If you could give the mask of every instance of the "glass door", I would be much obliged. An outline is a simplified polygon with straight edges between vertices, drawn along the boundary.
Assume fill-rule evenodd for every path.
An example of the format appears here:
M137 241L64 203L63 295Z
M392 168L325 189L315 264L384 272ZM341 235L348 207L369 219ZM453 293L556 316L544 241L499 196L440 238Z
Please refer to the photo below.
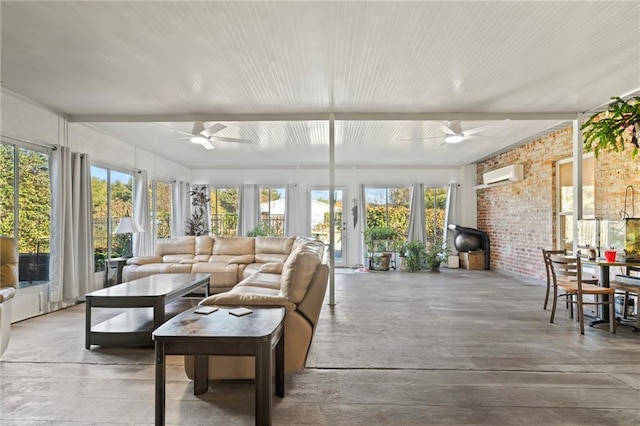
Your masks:
M317 188L310 190L310 222L311 226L310 235L315 238L329 244L330 215L329 188ZM335 240L335 247L334 264L337 268L346 266L346 262L344 254L346 249L346 242L345 238L346 234L346 224L343 215L343 211L345 188L336 188L334 192Z

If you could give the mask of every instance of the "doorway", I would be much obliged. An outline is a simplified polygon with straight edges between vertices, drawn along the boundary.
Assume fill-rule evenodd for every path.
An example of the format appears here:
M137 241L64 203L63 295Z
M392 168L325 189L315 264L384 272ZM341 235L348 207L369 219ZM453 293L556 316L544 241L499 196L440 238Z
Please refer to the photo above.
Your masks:
M310 235L326 244L329 244L330 214L330 206L329 189L325 187L315 188L310 190ZM345 252L347 247L346 244L346 223L343 215L343 211L345 191L344 187L339 187L334 190L335 241L334 246L334 266L338 267L342 267L346 266Z

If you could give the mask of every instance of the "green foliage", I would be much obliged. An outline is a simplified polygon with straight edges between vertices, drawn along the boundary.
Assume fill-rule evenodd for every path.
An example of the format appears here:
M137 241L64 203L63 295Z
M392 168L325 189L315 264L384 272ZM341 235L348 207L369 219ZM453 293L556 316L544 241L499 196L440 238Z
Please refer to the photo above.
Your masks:
M403 262L403 267L405 271L411 272L415 272L420 270L423 264L426 260L427 253L425 244L419 241L414 240L402 243L402 249L405 255Z
M618 152L625 150L625 142L630 142L633 146L631 154L633 159L637 156L639 147L638 138L636 131L640 133L640 97L636 96L627 101L617 97L611 98L616 101L609 105L606 111L597 113L591 116L581 127L584 138L584 147L586 151L593 151L597 158L600 150Z
M266 222L260 222L250 231L247 234L248 237L267 236L279 236L278 232L271 226Z
M449 248L443 243L436 243L435 241L427 244L426 248L425 261L428 266L432 269L438 269L441 263L446 260L450 252Z
M227 237L237 236L239 199L239 190L235 188L233 189L226 189L218 188L211 191L211 208L212 216L211 220L212 226L212 234Z

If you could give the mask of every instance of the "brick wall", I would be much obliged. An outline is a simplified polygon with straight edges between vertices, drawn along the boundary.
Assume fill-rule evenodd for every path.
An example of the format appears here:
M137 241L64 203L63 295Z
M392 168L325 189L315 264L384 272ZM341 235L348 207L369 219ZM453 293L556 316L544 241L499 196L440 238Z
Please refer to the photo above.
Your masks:
M522 181L478 191L478 229L488 232L491 243L491 269L504 273L524 276L535 279L544 279L545 275L540 249L556 247L556 222L554 213L556 209L555 180L556 161L572 157L572 128L569 127L477 164L478 182L482 182L482 173L520 162L524 167L524 177ZM631 215L634 206L636 217L640 217L640 157L636 160L631 159L630 150L619 153L602 152L595 161L595 214L606 219L619 219L624 207L625 189L630 184L637 190L635 206L632 205L632 193L628 192L627 212Z

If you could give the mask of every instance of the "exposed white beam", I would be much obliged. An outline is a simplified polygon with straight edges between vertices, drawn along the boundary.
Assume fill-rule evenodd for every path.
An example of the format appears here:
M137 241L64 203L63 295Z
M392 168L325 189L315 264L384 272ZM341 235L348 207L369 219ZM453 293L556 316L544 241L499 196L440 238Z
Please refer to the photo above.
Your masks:
M379 112L375 113L361 112L337 113L328 112L314 113L293 113L261 114L216 114L148 115L75 114L68 117L68 122L191 122L195 121L244 122L293 121L328 121L330 114L334 114L336 121L435 121L450 120L473 121L492 121L508 119L513 120L571 120L575 119L577 112L543 112L519 113L515 112L507 113L475 113L471 112L461 113L457 112L448 113L444 112L434 113L413 113Z

